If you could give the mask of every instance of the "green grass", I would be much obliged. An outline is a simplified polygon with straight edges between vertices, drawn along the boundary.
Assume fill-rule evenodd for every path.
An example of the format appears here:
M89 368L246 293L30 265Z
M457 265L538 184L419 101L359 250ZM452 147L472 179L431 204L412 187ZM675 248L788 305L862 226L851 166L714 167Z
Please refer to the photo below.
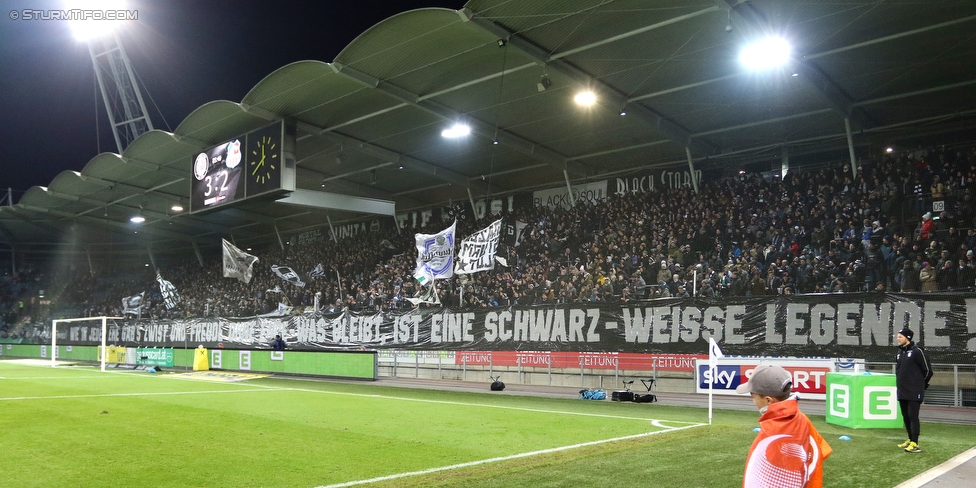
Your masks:
M655 405L390 388L371 385L265 378L239 383L217 383L182 380L171 374L103 373L87 368L29 367L0 360L0 451L4 468L0 474L0 486L321 486L421 471L467 463L474 465L374 483L370 486L487 486L601 486L625 479L646 486L740 487L744 458L752 441L758 413L716 410L713 425L671 431L652 424L653 419L665 420L664 427L686 427L707 421L706 410ZM909 455L894 447L905 436L901 430L852 430L831 425L814 416L814 422L836 451L825 465L825 486L894 486L976 444L976 427L922 424L923 455ZM841 435L851 435L851 443L835 440ZM586 443L592 444L565 450L551 450ZM518 457L535 451L549 451L542 454Z

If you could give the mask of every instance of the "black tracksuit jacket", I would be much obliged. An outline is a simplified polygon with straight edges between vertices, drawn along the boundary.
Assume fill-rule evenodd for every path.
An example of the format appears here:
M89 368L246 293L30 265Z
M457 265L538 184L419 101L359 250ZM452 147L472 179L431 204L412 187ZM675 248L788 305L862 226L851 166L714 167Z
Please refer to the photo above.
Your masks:
M896 361L897 400L923 401L924 393L933 374L931 364L927 355L924 350L913 342L909 342L906 346L899 346Z

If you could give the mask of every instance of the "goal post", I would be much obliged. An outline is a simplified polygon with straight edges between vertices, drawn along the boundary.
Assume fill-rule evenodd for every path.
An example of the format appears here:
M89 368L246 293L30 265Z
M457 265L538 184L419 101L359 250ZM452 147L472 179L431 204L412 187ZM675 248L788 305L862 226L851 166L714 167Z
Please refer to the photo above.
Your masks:
M106 371L107 343L106 345L108 320L125 320L121 317L98 316L96 317L89 317L66 319L56 319L52 320L51 354L51 367L57 367L57 328L60 323L67 323L88 321L86 322L100 321L101 327L99 357L101 371Z

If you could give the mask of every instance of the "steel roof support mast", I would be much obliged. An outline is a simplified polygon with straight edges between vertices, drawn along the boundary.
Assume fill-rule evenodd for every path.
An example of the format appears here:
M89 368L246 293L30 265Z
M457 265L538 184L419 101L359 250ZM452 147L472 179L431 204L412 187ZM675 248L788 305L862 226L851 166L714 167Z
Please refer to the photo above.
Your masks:
M86 15L70 22L71 27L76 39L87 43L97 81L114 136L119 154L140 135L154 129L151 122L130 61L124 50L117 31L126 20L137 20L139 11L126 9L116 1L98 1L85 5Z
M111 125L119 154L141 134L153 130L152 124L130 63L117 34L97 39L89 39L88 45L99 87Z

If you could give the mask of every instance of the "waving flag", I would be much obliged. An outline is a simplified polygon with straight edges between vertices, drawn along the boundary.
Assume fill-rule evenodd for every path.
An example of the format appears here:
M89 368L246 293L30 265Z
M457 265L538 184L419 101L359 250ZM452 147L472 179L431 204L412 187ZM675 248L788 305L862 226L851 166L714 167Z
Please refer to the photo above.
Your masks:
M160 273L157 271L156 279L160 288L160 292L163 298L165 306L168 310L173 308L182 300L176 289L172 283L162 278Z
M441 305L437 291L435 286L432 283L431 286L421 287L415 297L410 297L404 299L415 306L422 303L437 305Z
M222 242L223 250L223 277L236 278L245 283L249 283L252 277L254 263L258 262L258 258L254 256L242 251L223 238Z
M418 252L417 264L415 275L421 284L438 279L445 279L453 276L453 257L455 245L455 234L456 220L450 227L436 234L415 234L416 245Z
M309 274L309 277L314 280L314 279L326 276L325 275L323 263L318 263L311 271Z
M498 219L487 227L476 232L462 241L458 254L455 274L468 274L493 269L501 231L502 220Z
M122 299L122 311L123 315L132 314L140 317L143 309L145 292L139 293L141 294L126 297Z
M271 270L278 276L284 280L297 286L304 288L305 284L297 273L291 268L287 266L272 265Z

